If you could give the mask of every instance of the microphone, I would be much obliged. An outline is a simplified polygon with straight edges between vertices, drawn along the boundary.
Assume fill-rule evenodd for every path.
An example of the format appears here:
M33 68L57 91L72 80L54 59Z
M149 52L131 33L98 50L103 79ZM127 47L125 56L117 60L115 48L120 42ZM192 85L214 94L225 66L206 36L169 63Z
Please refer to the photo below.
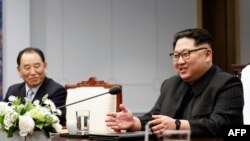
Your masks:
M117 85L116 85L110 89L108 90L110 91L97 95L95 95L95 96L80 100L72 103L57 107L58 109L72 105L85 101L92 99L96 97L97 97L110 93L108 94L115 95L121 92L121 87Z
M109 90L108 94L109 92L111 95L115 95L121 92L121 87L117 85L113 87Z

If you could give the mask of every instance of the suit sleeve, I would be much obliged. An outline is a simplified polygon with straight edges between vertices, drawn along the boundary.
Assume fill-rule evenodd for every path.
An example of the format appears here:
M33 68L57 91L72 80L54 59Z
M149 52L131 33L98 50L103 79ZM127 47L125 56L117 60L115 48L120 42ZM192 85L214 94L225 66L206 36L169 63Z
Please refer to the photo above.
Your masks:
M62 106L66 104L67 92L67 90L63 87L59 87L61 88L56 89L52 95L48 95L50 96L48 98L52 100L56 106L57 107L58 107ZM62 111L62 115L59 117L60 121L60 124L64 126L66 125L66 107L64 107L60 109Z
M158 98L154 106L150 111L146 113L142 116L140 117L138 117L141 123L141 125L142 129L140 130L145 130L145 126L147 123L148 122L151 120L152 120L152 115L155 115L160 114L161 107L162 103L165 98L163 97L165 96L161 91L161 94ZM161 89L163 89L163 85L164 85L166 81L164 81L161 87Z

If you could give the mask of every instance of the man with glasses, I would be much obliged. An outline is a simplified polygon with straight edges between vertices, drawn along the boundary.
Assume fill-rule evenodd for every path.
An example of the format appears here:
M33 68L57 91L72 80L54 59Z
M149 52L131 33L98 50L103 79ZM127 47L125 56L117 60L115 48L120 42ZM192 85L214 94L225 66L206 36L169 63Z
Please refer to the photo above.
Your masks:
M121 130L134 131L144 130L145 125L148 123L151 127L152 132L157 135L158 138L161 138L164 130L168 129L181 130L190 130L192 136L219 136L223 135L223 130L226 126L237 125L243 125L243 115L242 113L244 104L242 84L240 80L230 74L223 71L217 66L213 64L212 59L212 37L210 33L203 29L194 28L181 31L175 35L173 45L173 51L170 55L174 67L177 73L178 74L165 80L162 85L160 91L161 93L153 108L146 114L140 117L133 116L132 111L122 104L120 106L121 111L116 113L107 113L106 125L117 131Z

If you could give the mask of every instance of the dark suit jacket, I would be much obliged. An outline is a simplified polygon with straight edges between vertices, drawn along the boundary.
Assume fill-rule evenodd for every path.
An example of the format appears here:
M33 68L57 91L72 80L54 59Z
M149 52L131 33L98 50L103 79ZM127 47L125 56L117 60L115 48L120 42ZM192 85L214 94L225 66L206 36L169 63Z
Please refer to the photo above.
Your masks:
M194 95L189 104L187 108L187 114L182 118L188 120L190 124L191 130L191 135L210 136L222 136L225 126L236 125L243 125L243 108L244 104L242 83L241 83L240 79L222 71L222 70L215 66L213 66L206 74L192 85L192 90ZM143 127L151 119L150 114L155 114L166 115L175 118L178 109L183 101L184 96L186 93L190 85L186 83L178 76L173 76L163 82L161 89L161 93L155 105L150 112L141 117L140 118Z
M49 78L45 77L45 79L37 92L33 100L33 101L37 99L37 100L41 100L42 99L44 95L48 94L48 99L52 100L56 106L57 107L65 105L66 103L67 92L65 88L58 83L53 80ZM17 97L21 97L21 99L24 103L24 97L26 97L25 83L24 82L22 83L15 84L11 86L10 86L5 96L4 101L8 102L8 97L12 95ZM63 109L59 109L62 111L62 115L59 117L60 121L60 124L64 126L66 125L66 108L61 108Z

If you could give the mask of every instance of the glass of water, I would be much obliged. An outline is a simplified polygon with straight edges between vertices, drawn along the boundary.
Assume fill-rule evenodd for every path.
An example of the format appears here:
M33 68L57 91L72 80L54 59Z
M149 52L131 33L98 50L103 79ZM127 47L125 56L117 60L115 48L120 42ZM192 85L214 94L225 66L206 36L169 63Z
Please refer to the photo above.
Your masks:
M89 133L89 127L90 111L88 110L78 110L77 112L76 110L76 114L77 128L77 134L82 135L88 135Z
M163 133L163 141L190 141L190 130L165 130Z

